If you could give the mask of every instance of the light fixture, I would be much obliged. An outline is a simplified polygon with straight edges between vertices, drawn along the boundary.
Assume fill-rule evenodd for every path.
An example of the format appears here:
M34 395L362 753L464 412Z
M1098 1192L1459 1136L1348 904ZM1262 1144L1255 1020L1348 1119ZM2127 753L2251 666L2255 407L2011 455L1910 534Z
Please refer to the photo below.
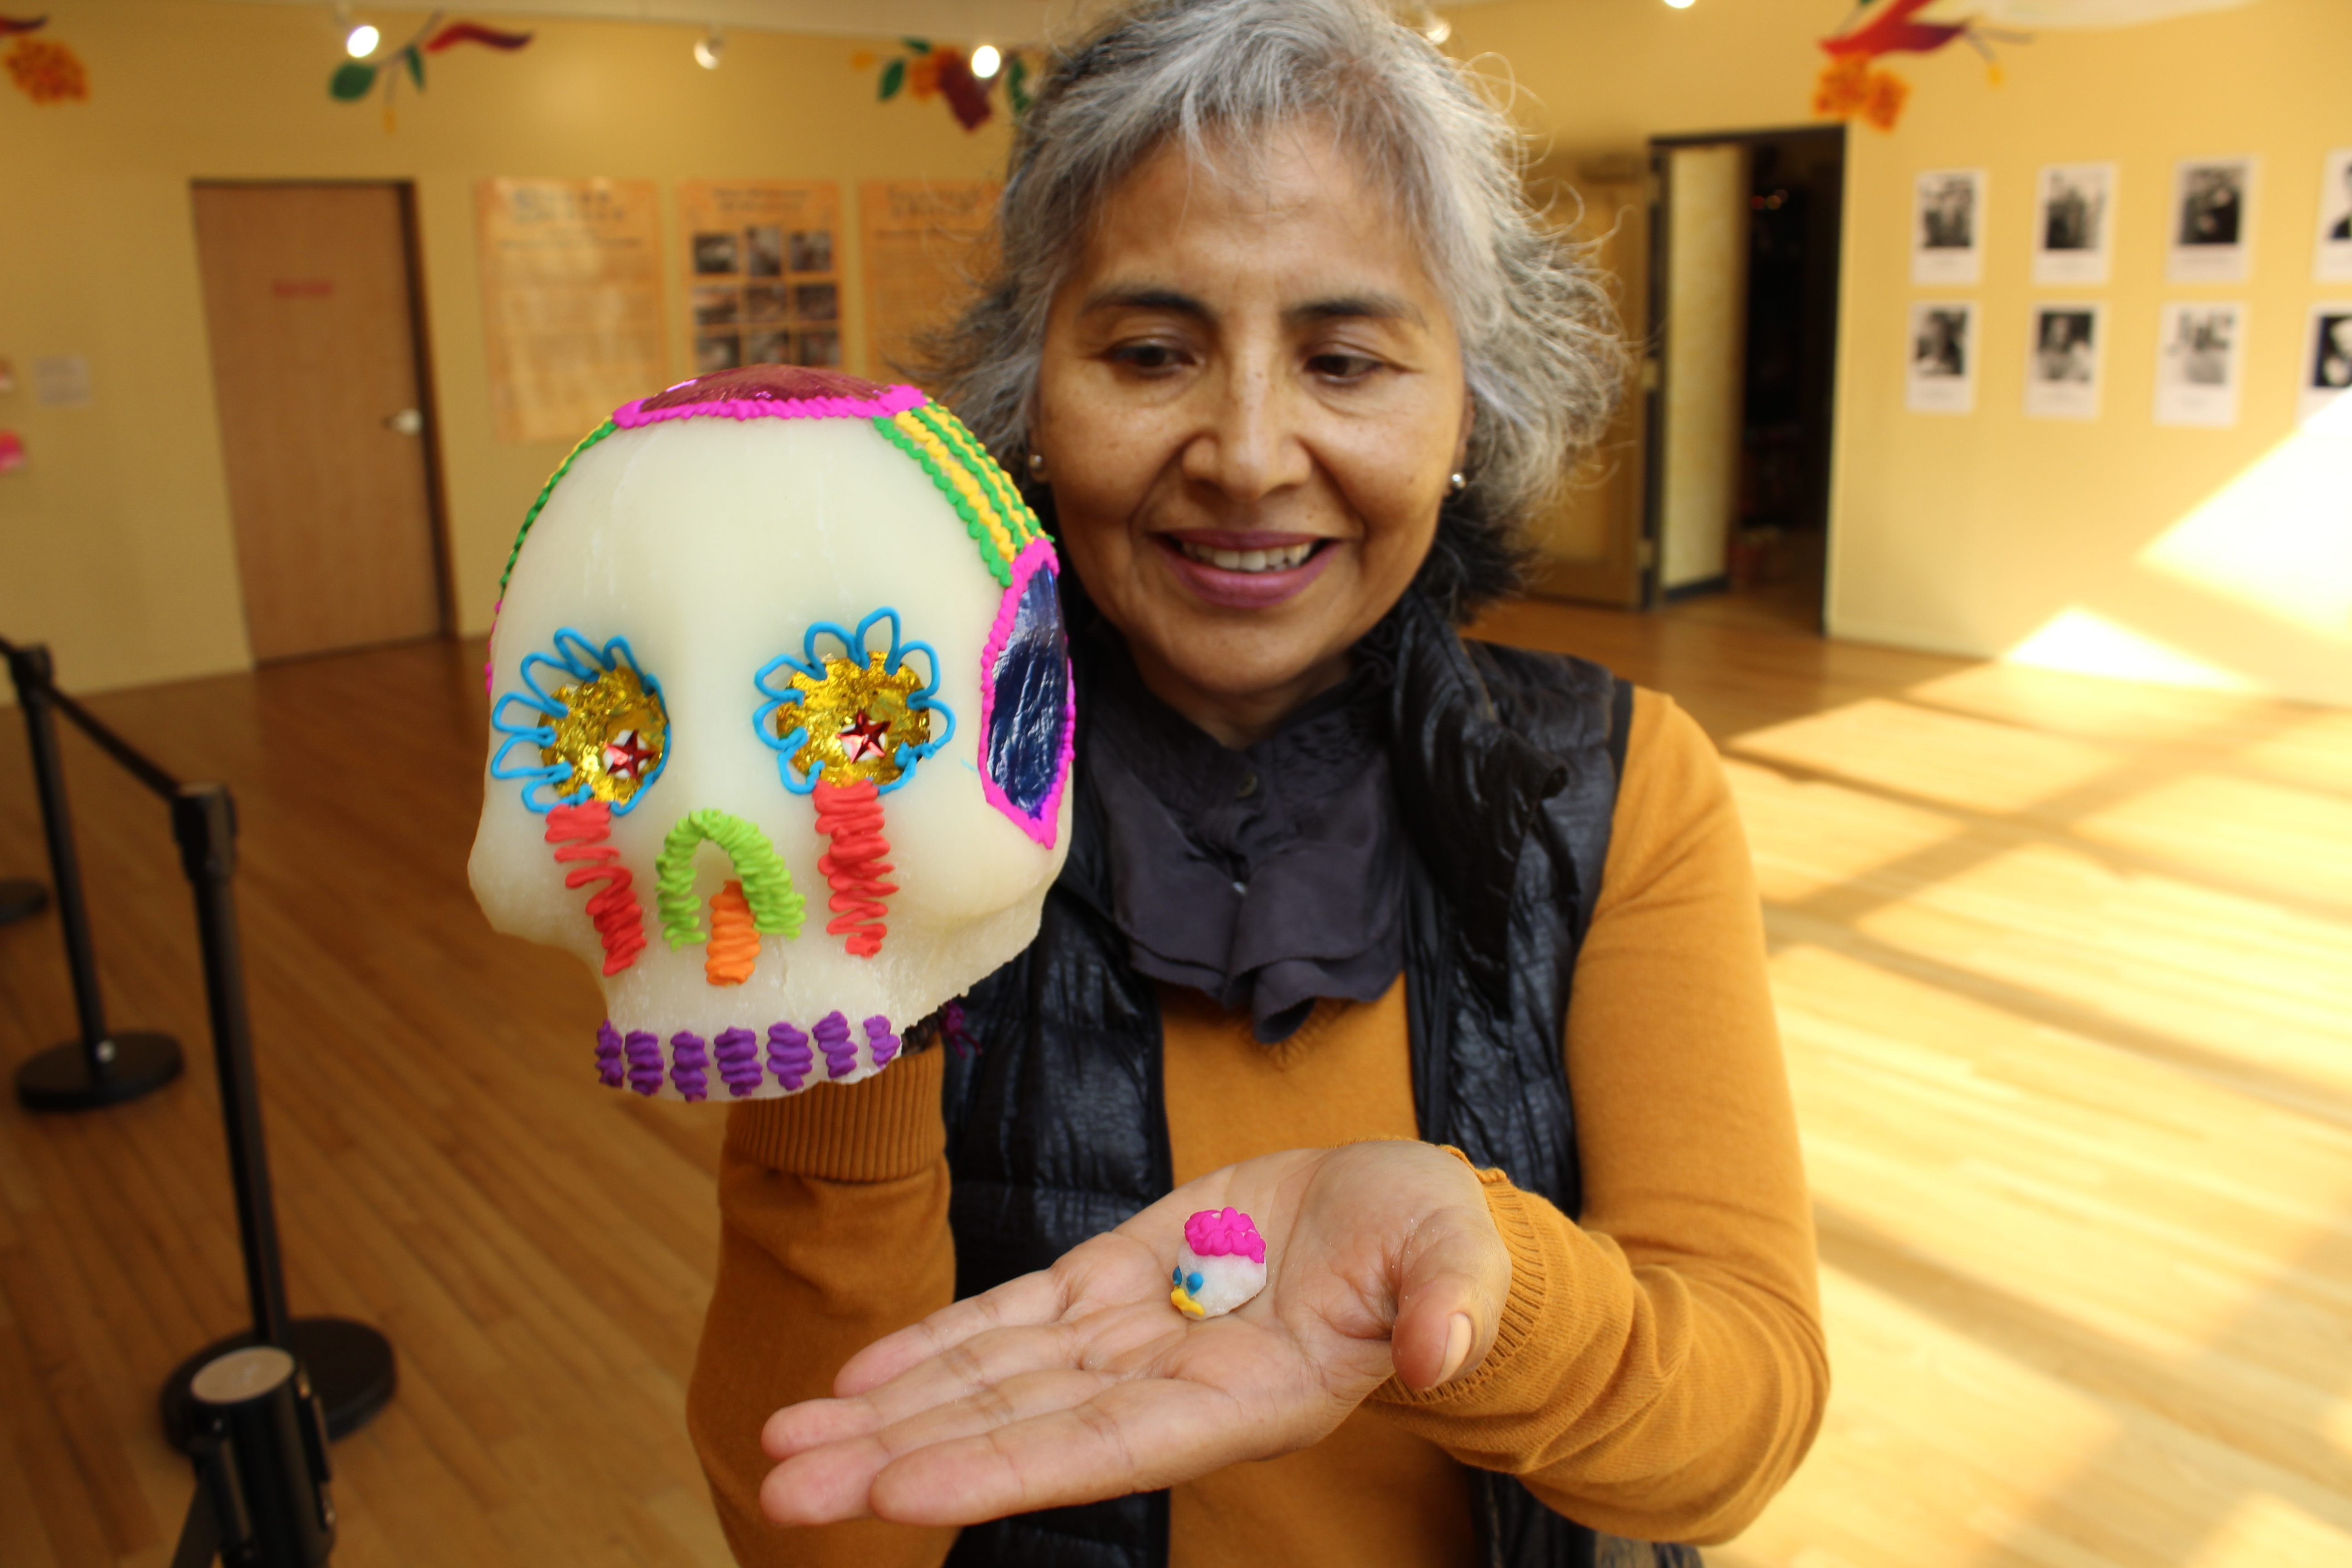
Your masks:
M378 28L372 25L362 24L352 27L345 39L346 53L352 58L357 59L364 58L375 50L380 41L381 36Z
M1671 8L1679 9L1686 9L1692 6L1694 0L1665 0L1665 4Z
M1002 53L994 45L984 43L978 46L972 52L970 62L971 71L974 77L982 80L993 79L1002 66Z
M704 37L694 44L692 53L696 63L705 69L717 69L720 64L726 42L723 33L714 24Z

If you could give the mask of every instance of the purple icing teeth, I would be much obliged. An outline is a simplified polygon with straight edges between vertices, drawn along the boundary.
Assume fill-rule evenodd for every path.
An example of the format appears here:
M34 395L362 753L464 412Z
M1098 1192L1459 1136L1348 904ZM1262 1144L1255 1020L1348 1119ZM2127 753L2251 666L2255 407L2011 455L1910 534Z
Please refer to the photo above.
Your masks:
M714 1040L714 1052L719 1074L727 1085L730 1097L740 1098L759 1088L762 1071L758 1059L758 1036L751 1030L735 1026L720 1032Z
M649 1031L633 1030L627 1033L625 1040L626 1056L629 1065L627 1076L629 1087L641 1095L651 1096L658 1093L663 1077L662 1053L658 1037Z
M708 1057L704 1038L685 1030L672 1035L673 1062L670 1077L682 1096L689 1101L699 1101L706 1098Z
M856 1066L856 1048L850 1037L850 1026L845 1016L836 1009L813 1026L816 1043L824 1054L828 1074L832 1079L840 1079L854 1071Z
M879 1016L865 1018L863 1026L870 1045L872 1059L877 1069L886 1066L897 1056L901 1045L900 1037L890 1031L888 1018Z
M814 1058L806 1035L788 1022L779 1022L771 1026L768 1034L768 1067L787 1092L799 1089L812 1068Z
M624 1044L621 1035L607 1019L600 1025L597 1038L596 1056L598 1075L601 1082L607 1087L620 1087L624 1081Z

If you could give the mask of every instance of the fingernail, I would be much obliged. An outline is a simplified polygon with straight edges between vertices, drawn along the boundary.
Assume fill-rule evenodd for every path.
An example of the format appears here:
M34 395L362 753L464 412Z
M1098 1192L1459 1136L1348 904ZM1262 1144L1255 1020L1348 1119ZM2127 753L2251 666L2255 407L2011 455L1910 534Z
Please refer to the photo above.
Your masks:
M1473 1343L1474 1326L1469 1315L1457 1313L1450 1318L1446 1348L1437 1384L1442 1384L1453 1379L1467 1358Z

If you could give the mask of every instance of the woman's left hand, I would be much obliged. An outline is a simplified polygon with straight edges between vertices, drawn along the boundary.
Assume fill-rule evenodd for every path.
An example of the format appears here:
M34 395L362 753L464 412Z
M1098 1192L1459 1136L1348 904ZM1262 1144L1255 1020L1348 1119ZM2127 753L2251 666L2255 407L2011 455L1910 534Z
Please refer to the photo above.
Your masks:
M778 1523L819 1523L867 1516L920 1524L961 1524L1171 1486L1235 1462L1276 1457L1320 1440L1392 1373L1415 1390L1436 1386L1476 1366L1491 1347L1510 1281L1510 1262L1475 1172L1434 1145L1397 1142L1270 1154L1204 1175L1038 1272L954 1305L860 1352L835 1378L835 1397L787 1407L768 1420L762 1446L779 1463L761 1486L762 1510ZM1189 1215L1228 1205L1251 1215L1267 1246L1267 1287L1230 1316L1193 1323L1171 1305L1169 1280Z

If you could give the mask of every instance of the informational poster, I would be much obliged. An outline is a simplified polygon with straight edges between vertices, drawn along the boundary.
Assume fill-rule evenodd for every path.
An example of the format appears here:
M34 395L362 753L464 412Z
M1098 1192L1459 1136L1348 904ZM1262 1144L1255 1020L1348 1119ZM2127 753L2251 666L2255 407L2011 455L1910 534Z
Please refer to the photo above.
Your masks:
M895 365L907 363L917 333L951 320L970 299L1001 186L992 181L864 181L859 191L870 374L893 377Z
M2112 163L2049 165L2040 171L2035 208L2032 280L2038 285L2104 285L2109 281L2114 216L2119 184L2119 169Z
M2311 308L2305 342L2299 417L2308 421L2352 392L2352 299L2315 304Z
M1913 412L1964 415L1973 413L1977 349L1975 303L1964 301L1916 302L1911 307L1909 363L1906 379L1906 407Z
M2315 279L2324 282L2352 281L2352 147L2331 150L2325 157L2319 208L2319 222L2315 260Z
M698 374L761 363L835 367L843 363L839 185L831 181L692 180L679 185L680 219L686 237L695 369Z
M1912 260L1913 282L1936 285L1973 285L1980 282L1983 248L1988 175L1984 169L1925 171L1916 178Z
M574 441L596 426L620 404L658 389L668 378L663 326L658 197L655 182L640 180L490 178L477 183L478 240L492 403L498 435L509 442Z
M2174 282L2242 282L2250 276L2257 160L2251 156L2181 160L2177 165L2168 264L2168 278Z
M2029 346L2026 376L2025 412L2029 417L2095 419L2099 412L2105 334L2104 308L2096 302L2038 304L2032 312L2032 338Z
M2167 303L2161 311L2155 418L2158 425L2225 427L2236 425L2247 312L2242 303Z

